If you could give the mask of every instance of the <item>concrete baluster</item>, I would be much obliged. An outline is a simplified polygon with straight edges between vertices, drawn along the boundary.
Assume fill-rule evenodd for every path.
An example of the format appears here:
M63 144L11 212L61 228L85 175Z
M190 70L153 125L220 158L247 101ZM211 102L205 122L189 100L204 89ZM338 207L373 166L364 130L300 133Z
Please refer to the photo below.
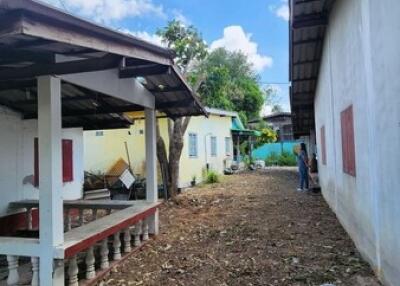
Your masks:
M131 236L130 229L129 227L124 230L124 252L127 253L131 252Z
M39 286L39 258L37 257L31 257L32 273L32 275L31 286Z
M121 247L120 232L116 232L113 236L113 260L120 260L121 258Z
M78 257L74 256L69 259L68 275L69 281L69 286L79 286L78 275L79 271L77 263L77 258Z
M140 236L142 231L141 227L142 223L140 220L139 222L135 224L134 235L134 245L135 247L139 247L141 245L141 241Z
M17 285L19 281L18 264L18 256L9 255L7 256L8 268L9 272L7 280L7 285Z
M98 209L96 208L92 210L92 219L93 221L97 220L97 213Z
M149 235L148 231L149 231L148 219L144 219L146 220L143 220L142 227L142 235L143 233L142 237L143 241L147 241L149 239Z
M28 230L32 230L32 208L27 208L26 217L26 226Z
M100 252L101 258L101 263L100 268L103 269L103 270L108 268L109 266L109 259L108 257L109 253L108 244L108 240L107 238L102 241Z
M84 213L83 215L84 210L83 209L79 209L79 226L85 225L84 224Z
M70 231L72 229L72 225L70 213L70 209L68 208L66 208L65 214L66 212L65 221L65 231Z
M95 269L95 264L94 247L92 246L87 250L85 262L86 264L86 279L90 280L91 279L95 278L96 274Z

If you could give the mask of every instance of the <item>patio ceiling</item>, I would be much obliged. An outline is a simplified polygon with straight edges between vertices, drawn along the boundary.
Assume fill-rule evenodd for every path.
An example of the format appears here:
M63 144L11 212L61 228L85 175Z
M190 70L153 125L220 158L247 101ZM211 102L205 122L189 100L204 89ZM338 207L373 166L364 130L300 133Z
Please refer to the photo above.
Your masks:
M290 99L292 112L293 130L296 137L304 135L309 135L311 129L315 129L314 112L314 99L322 55L325 33L328 22L329 13L335 0L290 0L290 55L290 72L289 74L291 82Z
M60 76L116 69L120 79L135 78L154 95L156 109L170 117L177 117L191 115L204 115L205 111L173 62L174 54L171 50L160 47L131 36L117 32L81 19L36 1L28 0L0 0L0 105L5 105L22 114L24 119L37 118L37 100L36 77L43 75L53 75ZM82 126L86 129L100 129L126 127L132 122L122 114L125 112L143 110L142 106L133 104L120 99L85 88L67 81L62 81L63 127Z

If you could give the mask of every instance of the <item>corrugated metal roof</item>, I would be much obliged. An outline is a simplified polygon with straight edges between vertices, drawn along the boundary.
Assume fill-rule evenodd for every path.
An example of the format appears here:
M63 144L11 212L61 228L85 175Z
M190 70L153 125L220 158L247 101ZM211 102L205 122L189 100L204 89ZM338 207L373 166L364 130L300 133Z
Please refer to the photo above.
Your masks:
M329 13L335 0L290 0L290 75L291 85L290 96L292 115L294 136L308 135L311 129L314 129L314 107L313 103L319 71L320 61L322 56L323 44Z
M45 74L59 75L80 72L97 71L115 68L119 68L119 76L125 78L144 78L145 86L155 97L156 108L171 117L206 114L200 102L173 62L174 53L169 50L128 35L120 33L76 17L39 2L30 0L0 0L0 103L22 113L25 118L32 118L37 111L36 100L36 77ZM140 106L130 104L117 99L80 88L71 84L63 84L63 110L67 110L63 120L66 125L96 126L106 128L125 127L127 121L122 117L123 112L142 110ZM76 59L71 66L63 66L56 59L59 55ZM86 110L90 114L84 114ZM71 115L75 112L75 118ZM94 110L96 106L97 114Z

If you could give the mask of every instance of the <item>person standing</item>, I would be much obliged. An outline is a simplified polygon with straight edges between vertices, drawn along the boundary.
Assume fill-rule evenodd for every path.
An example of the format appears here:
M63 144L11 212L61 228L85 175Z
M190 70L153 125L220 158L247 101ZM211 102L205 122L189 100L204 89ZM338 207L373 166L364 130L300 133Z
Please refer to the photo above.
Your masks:
M301 143L300 146L300 150L298 154L297 159L299 171L299 179L300 183L299 186L298 191L308 190L309 188L308 169L309 169L307 149L305 143Z

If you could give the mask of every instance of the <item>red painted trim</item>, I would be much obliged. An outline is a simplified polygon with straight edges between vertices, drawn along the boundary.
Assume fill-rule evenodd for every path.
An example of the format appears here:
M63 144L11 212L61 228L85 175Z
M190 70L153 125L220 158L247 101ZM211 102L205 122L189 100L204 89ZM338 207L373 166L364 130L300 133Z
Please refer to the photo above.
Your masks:
M355 177L356 175L355 151L355 141L353 112L353 107L351 105L341 112L341 125L342 147L342 154L343 168L343 172Z
M23 211L18 213L1 217L0 218L0 236L13 236L19 230L26 230L27 228L26 211ZM32 228L34 229L38 229L39 225L39 212L37 208L33 209L32 210Z
M157 205L139 214L137 214L131 217L126 219L122 222L111 227L85 239L82 241L65 249L64 257L67 258L71 257L80 252L87 249L93 245L97 242L102 240L112 235L117 232L122 230L142 220L155 213L159 206Z
M63 182L72 182L73 180L73 140L67 139L63 139L62 142L62 162L63 178Z
M34 139L34 180L33 185L36 187L40 186L39 185L39 156L38 149L39 151L38 143L38 139L36 136Z

